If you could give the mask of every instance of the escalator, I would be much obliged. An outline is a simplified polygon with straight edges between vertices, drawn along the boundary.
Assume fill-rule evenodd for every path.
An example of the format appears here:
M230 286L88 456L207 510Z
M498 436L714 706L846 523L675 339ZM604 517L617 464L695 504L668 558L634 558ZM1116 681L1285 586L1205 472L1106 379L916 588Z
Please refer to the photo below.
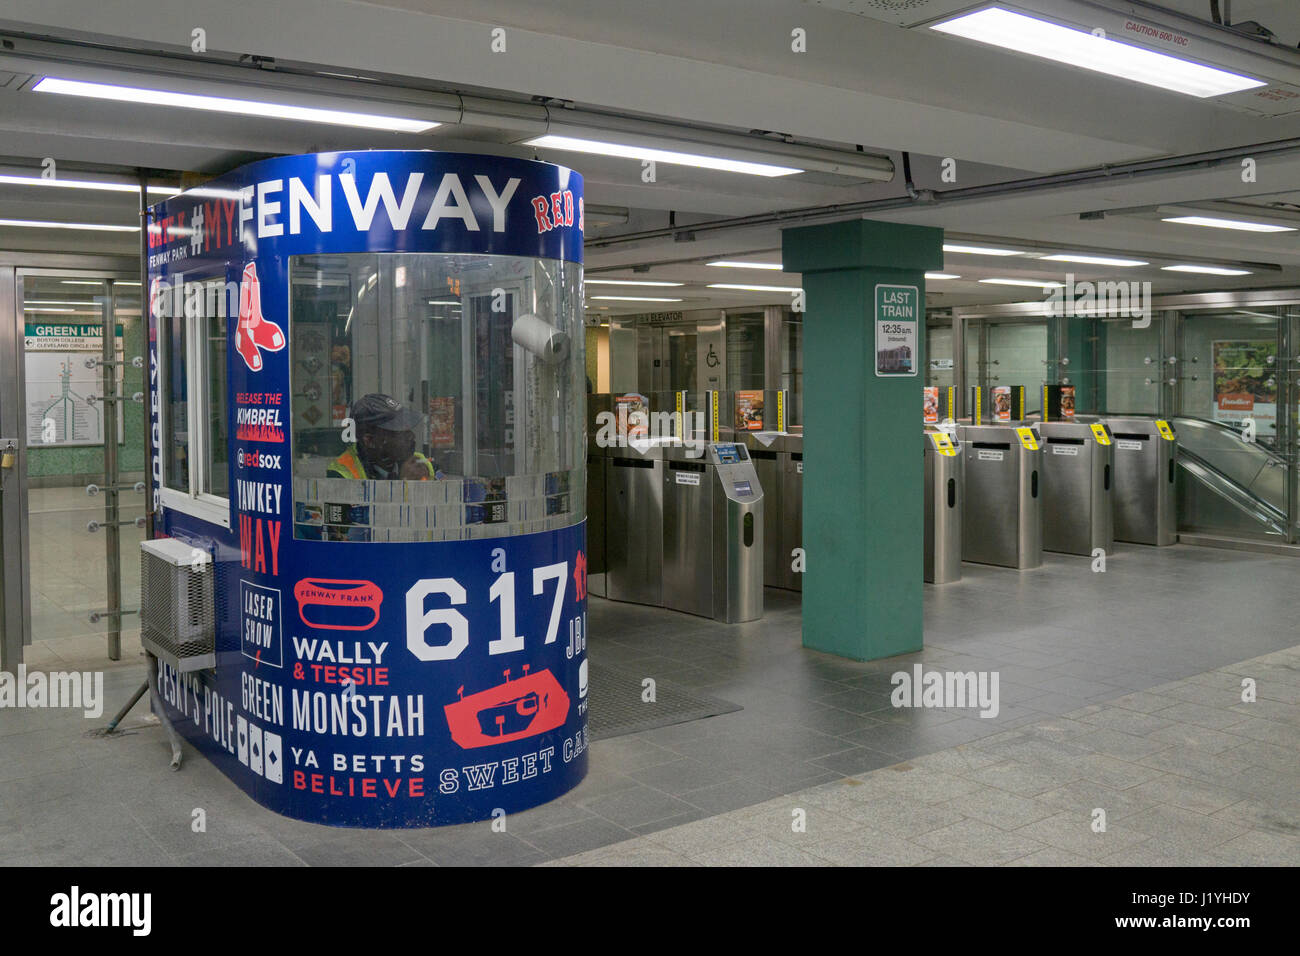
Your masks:
M1176 504L1177 524L1180 535L1199 535L1287 544L1287 487L1290 474L1286 459L1266 440L1246 442L1231 424L1190 416L1174 416L1167 419L1177 433ZM1103 416L1079 415L1077 421L1095 421L1117 416L1109 414ZM1121 417L1149 417L1143 414Z
M1232 425L1190 416L1171 417L1178 441L1177 510L1179 533L1196 533L1287 542L1287 487L1290 475L1287 462L1274 448L1262 441L1246 442Z

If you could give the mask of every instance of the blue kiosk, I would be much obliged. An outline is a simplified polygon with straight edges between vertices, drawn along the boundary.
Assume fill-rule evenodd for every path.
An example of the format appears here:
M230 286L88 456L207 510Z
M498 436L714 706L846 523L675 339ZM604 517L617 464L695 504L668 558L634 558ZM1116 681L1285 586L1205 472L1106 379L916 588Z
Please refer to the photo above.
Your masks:
M209 631L210 645L143 620L146 647L157 657L153 699L174 728L258 803L295 819L348 827L422 827L480 820L542 804L578 785L587 770L585 483L585 380L582 310L583 193L581 176L564 167L528 160L426 151L358 151L285 157L254 163L151 208L149 366L155 540L144 542L142 563L182 550L211 598L180 588L173 630Z

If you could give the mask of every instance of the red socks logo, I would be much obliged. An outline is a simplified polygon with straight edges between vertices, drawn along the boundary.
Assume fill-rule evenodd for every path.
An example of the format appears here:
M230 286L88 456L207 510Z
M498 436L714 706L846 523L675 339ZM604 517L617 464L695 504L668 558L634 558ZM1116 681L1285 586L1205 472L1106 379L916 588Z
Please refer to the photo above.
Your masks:
M261 350L276 351L283 349L286 343L285 337L280 327L263 316L261 306L260 286L255 263L250 262L243 270L240 288L240 307L238 324L235 335L235 348L251 371L256 372L263 368Z

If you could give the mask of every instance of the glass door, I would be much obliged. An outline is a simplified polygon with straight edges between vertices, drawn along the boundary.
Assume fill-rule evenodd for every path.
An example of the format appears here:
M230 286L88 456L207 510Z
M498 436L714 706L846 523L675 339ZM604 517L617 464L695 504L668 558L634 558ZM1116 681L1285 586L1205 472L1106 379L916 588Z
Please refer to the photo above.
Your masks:
M1165 364L1165 375L1177 382L1175 389L1180 460L1179 527L1204 533L1287 541L1294 540L1294 478L1295 446L1287 437L1294 432L1294 385L1283 348L1287 327L1276 308L1244 309L1183 313L1178 324L1176 362Z
M143 532L134 522L144 514L144 480L143 370L131 361L144 353L144 331L140 319L139 282L91 274L20 270L14 276L14 324L17 345L19 426L16 480L6 480L5 494L19 497L21 516L17 528L5 527L6 538L16 530L18 560L23 580L20 592L27 663L35 667L123 658L122 637L132 643L139 632L131 615L138 583L138 554Z

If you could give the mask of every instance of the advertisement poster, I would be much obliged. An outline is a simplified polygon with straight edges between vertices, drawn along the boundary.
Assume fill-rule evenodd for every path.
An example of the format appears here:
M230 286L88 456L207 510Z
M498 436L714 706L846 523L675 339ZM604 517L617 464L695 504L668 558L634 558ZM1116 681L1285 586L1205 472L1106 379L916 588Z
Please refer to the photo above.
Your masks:
M735 426L738 431L758 431L763 429L764 403L764 398L762 390L740 390L735 393Z
M996 386L991 389L992 418L993 422L1011 422L1011 386Z
M618 428L621 435L627 439L648 437L648 427L649 415L648 402L645 396L638 393L628 393L614 398L614 409Z
M939 420L939 391L937 385L923 388L923 423L928 424L937 424Z
M103 374L99 365L87 369L87 359L101 359L103 326L97 323L63 323L27 322L25 326L24 351L26 378L27 440L29 447L95 446L103 444L104 406L99 400L103 393ZM123 328L119 325L116 329L115 353L118 363L123 361ZM124 410L120 402L117 407L119 444L125 443Z
M432 448L439 449L454 448L456 444L455 435L456 413L454 397L430 397L429 405L430 444Z
M878 284L875 288L875 339L877 376L917 376L916 364L918 339L919 293L916 286Z
M1061 417L1067 421L1072 420L1075 416L1075 386L1062 386L1060 396L1060 409Z
M1275 340L1217 340L1212 343L1214 401L1213 416L1216 421L1235 423L1251 417L1256 423L1257 434L1275 434L1277 408L1276 365L1277 349Z

